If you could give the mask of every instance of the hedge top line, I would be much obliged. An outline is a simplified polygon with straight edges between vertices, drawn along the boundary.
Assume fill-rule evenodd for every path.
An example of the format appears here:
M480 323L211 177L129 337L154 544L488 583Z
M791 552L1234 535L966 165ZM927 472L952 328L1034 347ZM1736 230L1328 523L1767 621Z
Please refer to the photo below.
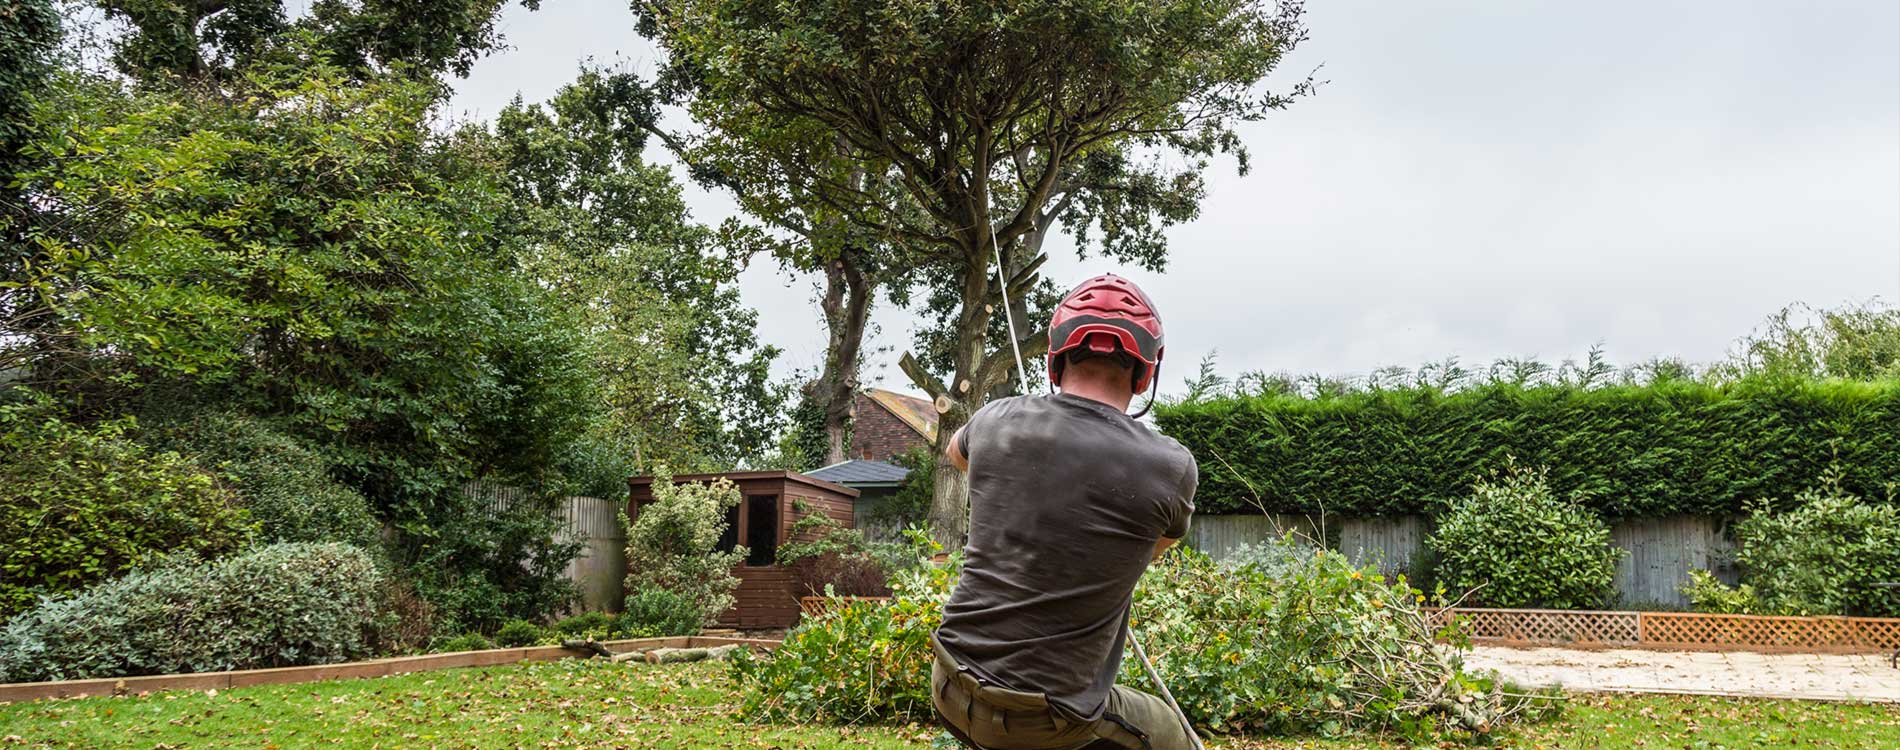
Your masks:
M1510 461L1548 467L1553 488L1612 518L1690 513L1733 516L1757 502L1787 502L1836 471L1844 489L1872 500L1891 500L1893 483L1900 480L1900 381L1865 382L1758 378L1717 384L1675 379L1646 385L1486 384L1449 392L1430 387L1395 388L1312 397L1282 394L1241 395L1162 405L1155 410L1158 427L1193 451L1202 465L1198 507L1205 512L1327 513L1353 515L1431 514Z

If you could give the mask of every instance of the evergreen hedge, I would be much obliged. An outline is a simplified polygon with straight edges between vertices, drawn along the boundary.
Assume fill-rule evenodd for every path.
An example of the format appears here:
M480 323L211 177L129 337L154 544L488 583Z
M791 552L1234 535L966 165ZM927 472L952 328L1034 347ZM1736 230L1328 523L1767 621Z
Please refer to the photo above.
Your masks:
M1158 427L1194 452L1202 467L1197 507L1204 512L1254 512L1256 496L1269 512L1343 514L1364 516L1429 513L1469 491L1473 482L1514 457L1522 464L1548 467L1552 489L1563 496L1579 492L1594 510L1610 519L1683 513L1740 515L1749 501L1789 499L1819 483L1829 466L1838 466L1843 489L1870 498L1889 499L1889 482L1900 481L1900 381L1864 382L1758 379L1719 384L1675 380L1640 386L1486 385L1449 393L1430 388L1392 389L1312 398L1284 395L1233 396L1157 406Z

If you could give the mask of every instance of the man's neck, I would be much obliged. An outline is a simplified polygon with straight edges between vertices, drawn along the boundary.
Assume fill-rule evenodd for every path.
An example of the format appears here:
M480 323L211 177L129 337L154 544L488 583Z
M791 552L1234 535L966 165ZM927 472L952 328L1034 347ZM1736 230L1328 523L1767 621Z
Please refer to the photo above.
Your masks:
M1074 382L1065 382L1060 388L1061 393L1100 402L1121 411L1126 412L1134 394L1124 385L1113 385L1098 381L1078 380Z

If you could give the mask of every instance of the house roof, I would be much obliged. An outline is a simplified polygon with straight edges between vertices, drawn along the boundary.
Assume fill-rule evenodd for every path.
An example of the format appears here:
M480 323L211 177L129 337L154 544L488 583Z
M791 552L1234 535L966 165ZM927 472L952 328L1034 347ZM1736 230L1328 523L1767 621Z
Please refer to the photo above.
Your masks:
M804 473L809 477L850 487L894 487L900 484L911 470L904 467L881 461L859 459L847 461Z
M872 388L865 391L866 396L891 413L927 440L935 440L938 422L938 413L931 401L890 391Z

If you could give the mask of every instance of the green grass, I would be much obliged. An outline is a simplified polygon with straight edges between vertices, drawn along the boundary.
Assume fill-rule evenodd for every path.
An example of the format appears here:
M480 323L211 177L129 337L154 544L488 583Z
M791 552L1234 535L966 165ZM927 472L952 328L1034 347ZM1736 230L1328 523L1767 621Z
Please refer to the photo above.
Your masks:
M81 699L0 706L0 749L19 747L178 750L189 748L688 748L927 748L935 729L921 726L865 728L756 726L739 720L728 680L716 665L646 666L567 661L492 668L452 670L388 678L235 689L218 693L172 692L140 697ZM1502 747L1583 750L1900 747L1900 707L1650 696L1577 696L1563 719L1527 728L1499 740ZM1231 749L1400 750L1403 746L1376 736L1346 740L1290 739L1231 739L1214 746Z

